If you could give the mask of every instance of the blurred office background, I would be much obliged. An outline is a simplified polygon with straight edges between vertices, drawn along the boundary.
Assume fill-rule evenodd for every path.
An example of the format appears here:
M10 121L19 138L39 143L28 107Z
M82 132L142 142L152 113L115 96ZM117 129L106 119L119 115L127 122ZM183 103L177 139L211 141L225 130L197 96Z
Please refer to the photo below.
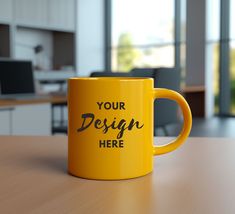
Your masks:
M155 86L160 87L165 87L177 90L184 95L192 109L194 120L191 136L198 136L235 137L235 68L235 0L138 0L9 0L0 0L0 61L10 60L13 64L18 61L31 61L33 66L33 72L36 94L44 94L57 97L42 99L35 105L35 98L30 99L13 97L1 96L0 103L0 134L27 134L31 135L66 134L67 120L67 112L65 100L57 98L65 96L66 88L66 79L73 76L147 76L155 78ZM182 120L180 112L172 102L159 101L159 112L164 108L164 118L156 115L154 130L156 135L177 135L181 127ZM5 72L0 65L0 73Z

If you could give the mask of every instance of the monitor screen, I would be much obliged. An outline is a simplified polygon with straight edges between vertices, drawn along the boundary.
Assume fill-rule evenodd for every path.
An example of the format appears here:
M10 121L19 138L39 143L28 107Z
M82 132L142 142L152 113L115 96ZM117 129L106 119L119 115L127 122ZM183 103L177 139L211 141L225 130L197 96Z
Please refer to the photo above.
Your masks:
M31 94L35 92L34 87L33 69L31 61L0 60L0 87L1 93L2 95L19 94Z

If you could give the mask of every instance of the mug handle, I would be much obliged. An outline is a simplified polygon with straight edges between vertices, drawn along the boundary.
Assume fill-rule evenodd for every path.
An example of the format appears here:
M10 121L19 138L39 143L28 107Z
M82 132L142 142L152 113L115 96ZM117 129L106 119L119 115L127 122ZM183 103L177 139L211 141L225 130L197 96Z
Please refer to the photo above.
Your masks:
M154 146L154 152L153 150L154 155L159 155L167 153L173 151L183 144L187 138L190 132L192 124L192 118L191 111L188 104L182 95L172 90L160 88L155 88L153 92L153 95L154 99L164 98L172 100L177 102L181 108L183 114L184 120L183 128L182 128L181 132L177 138L169 143L165 145Z

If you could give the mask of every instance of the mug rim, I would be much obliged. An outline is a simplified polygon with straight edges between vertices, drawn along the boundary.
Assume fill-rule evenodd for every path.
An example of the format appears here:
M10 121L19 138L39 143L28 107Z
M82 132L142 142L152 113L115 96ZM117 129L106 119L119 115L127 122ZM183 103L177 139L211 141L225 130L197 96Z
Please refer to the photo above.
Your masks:
M109 80L114 81L147 81L145 80L150 81L148 80L153 81L153 78L149 77L71 77L73 78L69 78L69 80L76 80L89 81L93 81L97 80L102 81L111 81Z

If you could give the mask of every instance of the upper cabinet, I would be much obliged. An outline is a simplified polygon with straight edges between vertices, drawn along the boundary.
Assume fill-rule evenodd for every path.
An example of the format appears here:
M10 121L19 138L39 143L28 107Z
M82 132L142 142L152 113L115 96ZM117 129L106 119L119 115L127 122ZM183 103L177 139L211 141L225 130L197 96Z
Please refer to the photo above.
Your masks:
M49 25L54 27L57 28L62 28L70 30L74 30L75 28L75 0L48 0L49 5L48 8L49 13L48 14Z
M17 24L33 25L38 26L47 26L48 3L47 0L15 0L15 20Z
M34 27L48 28L49 29L56 30L75 31L75 0L14 0L15 8L15 20L16 24L21 25L28 25ZM1 2L2 0L0 0L0 4Z
M12 16L13 12L12 14L13 9L12 0L0 0L0 21L7 22L13 21L12 20Z

